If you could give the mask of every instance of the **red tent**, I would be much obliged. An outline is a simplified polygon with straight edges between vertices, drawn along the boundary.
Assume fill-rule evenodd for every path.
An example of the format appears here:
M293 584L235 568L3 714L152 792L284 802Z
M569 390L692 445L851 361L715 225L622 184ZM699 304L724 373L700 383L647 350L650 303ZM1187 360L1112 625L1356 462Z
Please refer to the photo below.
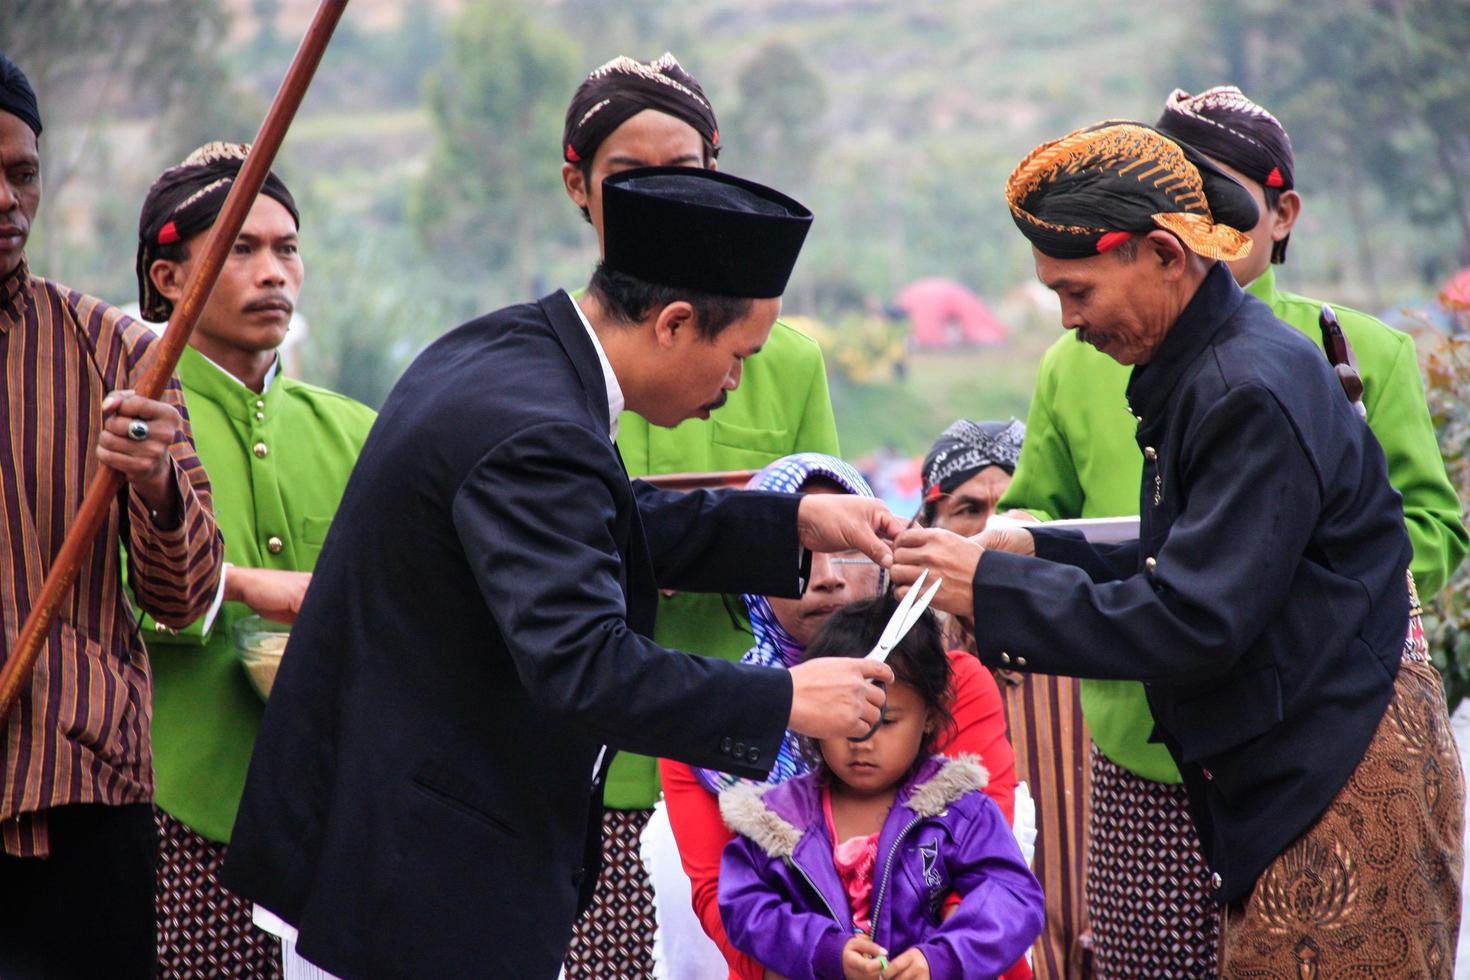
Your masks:
M1451 311L1463 311L1470 310L1470 266L1463 268L1449 279L1439 293L1439 299L1442 305Z
M898 295L896 301L908 314L913 325L912 336L916 345L922 348L944 348L1001 343L1007 339L1008 332L976 294L957 282L937 277L918 280L905 287Z

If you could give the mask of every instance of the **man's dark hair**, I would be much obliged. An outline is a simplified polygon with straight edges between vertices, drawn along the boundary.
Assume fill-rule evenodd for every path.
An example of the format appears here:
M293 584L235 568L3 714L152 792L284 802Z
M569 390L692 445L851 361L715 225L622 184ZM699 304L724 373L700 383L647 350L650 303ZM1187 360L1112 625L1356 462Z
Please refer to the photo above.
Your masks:
M920 749L920 760L931 754L938 741L956 725L950 709L953 698L952 674L938 622L932 612L926 610L888 656L887 662L897 681L913 686L936 721L932 731L926 733ZM840 608L829 617L807 648L805 660L821 657L862 658L876 645L899 602L891 591L872 599L856 602Z
M599 262L593 273L588 289L612 318L626 324L640 323L651 311L678 301L688 302L693 308L700 337L707 341L713 340L727 327L749 314L752 299L707 293L689 288L650 283L625 273L608 269L603 262Z

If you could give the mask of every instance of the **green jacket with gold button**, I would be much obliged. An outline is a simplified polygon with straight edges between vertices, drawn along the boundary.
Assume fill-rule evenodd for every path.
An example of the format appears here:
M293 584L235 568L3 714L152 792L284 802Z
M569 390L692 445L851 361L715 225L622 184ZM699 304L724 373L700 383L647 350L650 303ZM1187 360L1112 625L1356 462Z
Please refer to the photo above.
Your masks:
M243 567L311 571L359 452L376 417L372 409L341 395L279 375L263 394L253 392L188 346L178 365L199 455L213 486L216 518L225 538L225 561ZM153 741L158 806L209 840L228 842L264 705L235 655L232 636L234 622L252 613L244 604L225 603L206 634L201 620L175 634L162 631L147 617L141 618L154 676Z
M675 473L758 469L783 456L805 451L839 455L838 440L822 354L816 342L778 320L761 352L745 362L741 384L708 420L690 419L671 429L655 427L631 411L621 414L617 444L630 477ZM744 606L738 596L684 593L660 599L654 639L660 646L736 661L754 644ZM614 759L605 783L605 806L615 809L651 808L660 793L656 760L621 752Z

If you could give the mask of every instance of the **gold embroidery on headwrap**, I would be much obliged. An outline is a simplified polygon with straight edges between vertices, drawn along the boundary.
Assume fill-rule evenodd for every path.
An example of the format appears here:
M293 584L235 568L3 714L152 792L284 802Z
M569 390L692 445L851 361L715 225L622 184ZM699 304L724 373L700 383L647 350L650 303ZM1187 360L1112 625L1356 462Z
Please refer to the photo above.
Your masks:
M1115 229L1050 222L1023 209L1022 202L1062 174L1075 174L1085 169L1112 172L1121 177L1129 177L1162 190L1180 210L1152 215L1155 224L1176 234L1191 250L1204 257L1232 261L1249 254L1251 240L1240 231L1213 221L1200 173L1176 144L1144 126L1126 123L1104 123L1038 146L1020 162L1006 183L1006 199L1011 211L1018 219L1036 227L1067 234L1084 235L1104 234Z

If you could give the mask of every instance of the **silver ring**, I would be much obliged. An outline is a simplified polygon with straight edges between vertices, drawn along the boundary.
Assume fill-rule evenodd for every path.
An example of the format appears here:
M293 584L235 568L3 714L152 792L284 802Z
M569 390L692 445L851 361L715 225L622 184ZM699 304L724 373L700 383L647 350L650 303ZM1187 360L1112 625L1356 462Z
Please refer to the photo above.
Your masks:
M127 433L129 438L137 442L141 442L146 441L149 437L150 431L148 423L141 419L133 419L128 426Z

